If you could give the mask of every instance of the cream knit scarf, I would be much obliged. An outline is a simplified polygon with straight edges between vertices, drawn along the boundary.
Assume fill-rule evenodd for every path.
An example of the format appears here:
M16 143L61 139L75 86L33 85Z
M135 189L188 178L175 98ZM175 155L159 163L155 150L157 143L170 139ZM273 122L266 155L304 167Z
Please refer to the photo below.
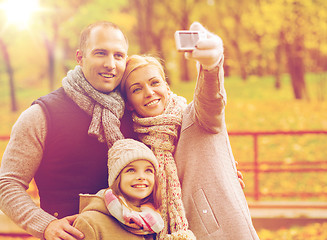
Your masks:
M182 113L186 106L186 100L170 92L168 105L163 114L154 117L140 118L135 113L133 114L134 130L138 135L140 140L151 148L158 160L159 164L158 174L162 200L161 214L165 224L163 230L157 235L157 239L195 239L194 235L188 228L188 223L186 218L181 196L181 190L180 183L178 178L176 165L173 156L179 133L182 121Z
M85 78L80 66L78 64L74 70L70 70L67 75L62 81L62 85L67 95L83 110L89 115L93 117L88 130L88 134L97 137L98 141L107 143L109 149L115 141L124 138L120 130L120 120L124 113L124 108L125 106L124 101L118 91L113 91L108 94L105 94L95 90Z

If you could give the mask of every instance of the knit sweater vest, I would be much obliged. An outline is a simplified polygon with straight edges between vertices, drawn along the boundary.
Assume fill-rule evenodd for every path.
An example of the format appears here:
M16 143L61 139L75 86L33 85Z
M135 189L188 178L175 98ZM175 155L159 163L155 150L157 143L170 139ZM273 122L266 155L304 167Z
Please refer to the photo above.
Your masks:
M35 176L35 180L39 191L41 208L53 215L59 218L79 213L79 194L82 193L94 194L101 189L108 187L107 153L108 149L106 143L101 143L94 137L88 135L88 129L91 121L91 117L66 95L63 89L60 88L53 92L36 100L33 104L39 104L45 113L47 120L47 133L43 158ZM129 118L122 118L126 120L121 124L124 129L125 137L131 137L131 125L125 121Z

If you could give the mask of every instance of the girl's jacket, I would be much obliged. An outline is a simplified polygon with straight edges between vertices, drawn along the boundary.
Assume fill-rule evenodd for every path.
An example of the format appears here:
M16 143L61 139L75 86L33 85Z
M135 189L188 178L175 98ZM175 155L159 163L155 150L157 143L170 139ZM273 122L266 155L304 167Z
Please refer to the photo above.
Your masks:
M75 221L73 226L80 230L85 236L84 240L120 240L124 239L133 240L152 240L156 237L153 235L147 235L145 236L132 234L131 232L125 230L121 225L115 218L111 216L106 207L103 197L104 190L100 190L96 195L82 194L80 196L80 213Z

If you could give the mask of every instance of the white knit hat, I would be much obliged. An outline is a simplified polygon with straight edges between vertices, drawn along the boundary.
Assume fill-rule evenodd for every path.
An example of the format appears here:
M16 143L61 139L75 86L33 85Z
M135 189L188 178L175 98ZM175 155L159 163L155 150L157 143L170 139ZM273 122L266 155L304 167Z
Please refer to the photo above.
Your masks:
M146 145L141 142L131 139L123 139L121 140L117 140L109 150L108 153L108 176L109 174L108 180L109 188L111 186L123 168L133 161L142 159L150 161L158 173L158 163L157 159L152 151Z

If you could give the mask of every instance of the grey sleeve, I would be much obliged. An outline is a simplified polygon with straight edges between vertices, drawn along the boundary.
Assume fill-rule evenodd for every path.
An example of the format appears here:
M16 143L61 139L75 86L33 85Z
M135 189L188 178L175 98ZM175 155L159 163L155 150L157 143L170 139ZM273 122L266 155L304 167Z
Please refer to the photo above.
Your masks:
M46 133L46 118L43 111L39 105L35 104L30 107L22 113L12 128L10 139L2 158L0 172L0 209L17 224L35 237L42 238L44 231L48 224L56 218L47 213L37 206L26 191L38 168L42 158Z

